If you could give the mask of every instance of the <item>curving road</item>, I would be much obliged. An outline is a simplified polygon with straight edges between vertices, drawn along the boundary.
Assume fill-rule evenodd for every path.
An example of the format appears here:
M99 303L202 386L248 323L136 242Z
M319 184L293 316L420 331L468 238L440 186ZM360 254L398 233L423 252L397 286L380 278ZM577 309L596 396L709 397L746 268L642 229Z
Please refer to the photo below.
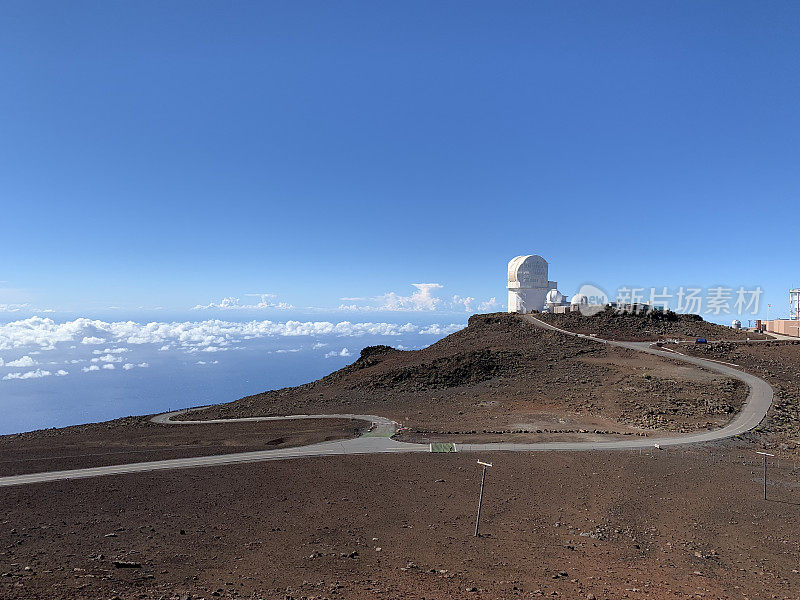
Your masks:
M624 342L600 339L594 336L573 333L548 324L530 315L524 315L525 319L535 326L608 345L626 348L647 353L666 358L677 359L741 381L748 385L750 391L741 410L733 420L722 428L702 432L659 438L656 443L661 447L716 441L744 433L756 427L765 417L771 405L773 397L773 389L766 381L723 363L689 356L652 347L653 342ZM572 451L587 450L615 450L649 448L654 447L654 440L640 439L588 442L549 442L525 444L505 443L477 444L459 444L460 451L517 450L531 451L552 450Z
M0 477L0 487L130 473L312 457L357 454L427 452L430 447L422 444L399 442L390 438L398 430L398 423L381 416L346 414L274 416L228 419L174 421L173 417L188 411L176 411L154 416L152 422L168 425L183 425L292 419L348 418L372 422L369 432L356 439L318 443L307 446L219 455L175 459ZM730 365L653 348L651 342L618 342L570 332L553 326L526 314L525 319L534 326L601 343L649 353L661 357L681 360L744 382L750 390L742 409L734 419L724 427L709 431L658 438L657 443L661 447L710 442L739 435L756 427L765 417L773 399L773 389L766 381L737 369ZM458 444L459 452L514 451L563 451L618 450L652 448L655 442L651 439L637 438L626 440L571 442Z
M397 431L398 427L397 423L385 417L370 415L344 414L308 415L268 416L249 417L230 419L186 420L172 420L176 416L190 412L203 411L208 406L163 413L152 417L151 422L160 424L181 425L209 424L239 422L256 422L281 420L326 419L349 419L370 422L371 425L365 437L392 437Z

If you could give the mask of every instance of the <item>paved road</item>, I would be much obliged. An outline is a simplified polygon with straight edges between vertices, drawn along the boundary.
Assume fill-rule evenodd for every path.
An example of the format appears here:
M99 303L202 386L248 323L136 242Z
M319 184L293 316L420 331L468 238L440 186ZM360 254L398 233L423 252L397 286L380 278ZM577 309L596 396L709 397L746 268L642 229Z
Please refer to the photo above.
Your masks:
M786 335L773 332L764 332L768 335L773 337L771 339L763 340L758 341L773 341L777 340L786 341L800 341L800 337L796 336ZM755 340L749 340L752 341L757 341Z
M399 424L385 417L370 415L344 414L308 415L265 416L230 419L184 420L173 420L173 417L186 413L200 411L209 407L200 407L195 409L181 410L160 414L153 417L151 421L159 424L182 425L208 424L238 422L253 422L282 420L323 419L349 419L366 421L372 423L369 431L365 433L365 437L390 437L396 433Z
M548 324L530 315L525 315L526 320L535 326L560 332L566 335L582 338L613 346L628 348L671 359L677 359L744 382L750 390L742 409L732 421L722 428L690 434L685 434L655 439L638 439L589 442L554 442L523 444L513 443L471 444L459 445L459 451L522 450L526 451L565 450L569 451L582 450L613 450L647 448L652 448L656 442L661 447L716 441L744 433L756 427L766 415L771 405L773 397L773 389L766 381L723 363L702 359L664 350L654 347L652 342L626 342L605 340L592 336L572 333Z
M320 443L301 447L157 461L0 477L0 487L129 473L311 457L356 454L428 452L428 445L398 442L389 437L396 432L397 423L381 416L345 414L315 415L293 415L281 417L255 417L225 420L189 421L174 421L172 417L187 411L176 411L152 417L154 422L169 425L180 425L289 419L346 418L365 420L373 424L371 430L363 436L355 439ZM746 432L757 426L765 416L772 402L773 390L767 382L728 365L653 348L649 342L617 342L565 331L526 314L525 319L535 326L609 345L628 348L671 359L678 359L742 381L749 386L750 391L741 411L732 422L718 429L655 439L661 447L716 441ZM626 440L569 442L458 444L459 452L518 451L559 451L622 450L654 447L654 439L637 438Z

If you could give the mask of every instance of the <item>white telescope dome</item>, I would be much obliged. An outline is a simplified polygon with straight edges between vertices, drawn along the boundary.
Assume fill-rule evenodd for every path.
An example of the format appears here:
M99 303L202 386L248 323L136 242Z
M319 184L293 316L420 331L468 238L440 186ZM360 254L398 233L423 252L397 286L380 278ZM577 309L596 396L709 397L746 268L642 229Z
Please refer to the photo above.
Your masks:
M734 319L732 323L732 328L736 329L740 329L742 325L741 321L737 319Z
M548 286L548 264L546 260L538 255L524 255L515 257L509 262L508 269L508 282L515 284L520 288L543 288Z
M546 298L546 303L548 304L561 305L564 300L564 295L556 289L552 289L547 293Z
M577 294L572 297L570 304L572 305L588 305L588 296L581 294Z
M539 255L521 255L513 258L508 264L508 311L514 313L525 313L544 310L546 302L546 296L550 290L557 288L557 282L548 280L548 262Z

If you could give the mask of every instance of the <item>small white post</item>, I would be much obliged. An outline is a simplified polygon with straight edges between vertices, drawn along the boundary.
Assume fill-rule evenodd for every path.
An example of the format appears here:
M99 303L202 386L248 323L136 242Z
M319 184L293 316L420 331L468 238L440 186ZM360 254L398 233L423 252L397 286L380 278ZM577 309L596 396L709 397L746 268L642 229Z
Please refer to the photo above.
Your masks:
M764 484L764 500L767 500L767 458L776 456L769 453L757 451L756 453L764 456L763 468Z
M482 478L481 483L477 516L476 520L475 533L475 537L479 537L479 526L481 514L482 506L482 501L484 493L484 488L486 476L486 472L487 468L492 466L492 464L478 460L477 463L483 466Z

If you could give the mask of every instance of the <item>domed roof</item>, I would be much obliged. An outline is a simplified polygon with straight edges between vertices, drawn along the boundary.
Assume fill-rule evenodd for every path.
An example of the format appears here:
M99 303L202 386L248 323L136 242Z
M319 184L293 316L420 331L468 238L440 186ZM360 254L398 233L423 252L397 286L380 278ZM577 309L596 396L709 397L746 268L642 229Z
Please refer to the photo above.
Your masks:
M551 289L546 296L546 303L551 304L561 304L565 298L563 294L556 289Z
M733 319L732 326L734 328L740 328L742 325L741 321L737 319L735 319L734 321Z
M540 256L536 255L523 255L513 258L508 265L508 283L519 283L519 287L530 288L538 288L547 287L548 281L548 264L546 260Z
M588 305L588 296L581 294L575 294L572 298L570 302L571 305Z

